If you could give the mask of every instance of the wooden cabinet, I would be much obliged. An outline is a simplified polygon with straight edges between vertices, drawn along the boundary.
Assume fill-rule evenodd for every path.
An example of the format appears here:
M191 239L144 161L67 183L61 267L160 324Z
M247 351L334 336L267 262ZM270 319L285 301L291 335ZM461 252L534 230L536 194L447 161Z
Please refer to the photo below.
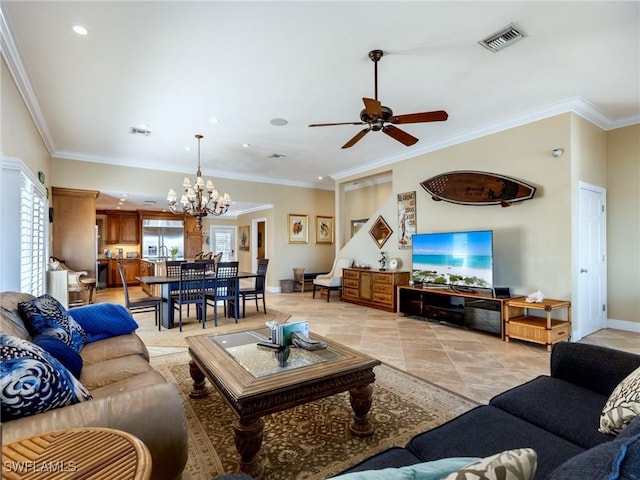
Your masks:
M133 285L138 285L139 283L136 277L140 276L140 261L137 259L113 259L109 261L109 285L113 287L122 286L122 282L118 268L118 263L122 263L123 271L128 286Z
M569 301L546 299L539 303L527 303L525 297L517 297L506 302L505 309L505 341L514 338L546 345L549 352L554 344L571 338L571 305ZM565 319L552 319L553 311L566 310ZM538 316L530 315L531 311L538 311L545 312L545 316Z
M496 298L485 294L469 292L462 292L447 288L429 288L402 286L398 288L398 311L402 314L410 316L417 316L430 320L482 331L499 335L504 339L503 322L506 308L505 304L508 299Z
M184 248L185 252L184 255L186 259L195 258L202 250L202 232L197 229L197 225L196 218L191 216L185 215L184 226L185 235L184 242Z
M342 301L353 303L392 312L396 312L396 287L400 285L407 285L410 278L410 273L405 271L385 271L352 268L343 270L343 284Z
M107 234L106 243L111 244L136 244L140 243L139 226L139 215L135 212L129 213L108 213L107 220Z

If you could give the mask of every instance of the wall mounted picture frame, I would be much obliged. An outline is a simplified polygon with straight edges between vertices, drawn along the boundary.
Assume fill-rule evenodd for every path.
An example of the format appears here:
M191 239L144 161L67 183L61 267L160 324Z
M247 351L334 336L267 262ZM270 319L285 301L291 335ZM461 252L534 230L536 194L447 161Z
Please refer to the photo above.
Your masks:
M288 243L308 243L308 215L298 214L288 214Z
M398 249L412 249L412 237L416 232L416 192L412 191L398 194Z
M325 216L316 216L315 230L316 238L316 243L334 244L334 221L333 217Z
M351 237L352 237L367 223L368 219L368 218L364 219L351 220Z
M239 246L240 251L250 251L250 226L243 226L238 228Z
M390 237L393 232L392 230L382 216L378 216L378 217L372 226L369 231L370 235L380 250L386 242Z

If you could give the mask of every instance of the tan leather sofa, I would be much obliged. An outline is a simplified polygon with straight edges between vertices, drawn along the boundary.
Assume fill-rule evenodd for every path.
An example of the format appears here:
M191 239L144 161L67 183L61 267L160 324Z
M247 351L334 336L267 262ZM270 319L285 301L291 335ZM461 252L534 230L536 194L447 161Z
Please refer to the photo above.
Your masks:
M2 444L45 432L83 426L95 426L112 428L128 432L139 438L149 448L152 458L152 479L159 480L180 478L187 460L188 450L188 440L185 409L181 393L177 387L169 382L149 364L149 354L143 342L134 332L86 344L79 353L84 363L79 380L90 392L94 399L19 419L2 422ZM18 310L17 303L34 299L32 295L13 292L0 293L1 313L0 329L3 333L25 339L31 339Z

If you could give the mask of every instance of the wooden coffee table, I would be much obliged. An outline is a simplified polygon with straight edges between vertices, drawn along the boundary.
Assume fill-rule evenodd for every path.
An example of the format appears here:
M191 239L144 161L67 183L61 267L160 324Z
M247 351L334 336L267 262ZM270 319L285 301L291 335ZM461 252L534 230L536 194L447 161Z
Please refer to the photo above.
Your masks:
M263 416L346 391L350 391L350 402L355 415L349 429L352 434L359 437L371 436L375 430L368 417L372 402L373 383L376 379L373 370L381 361L311 333L311 339L328 342L328 349L311 352L291 347L287 362L281 367L274 351L257 346L257 342L270 338L270 330L266 328L220 335L203 335L186 338L192 360L190 364L190 373L194 381L191 396L195 398L208 395L205 377L217 388L238 417L238 421L234 427L236 447L241 458L240 464L242 471L253 476L260 476L257 455L261 447L264 425Z

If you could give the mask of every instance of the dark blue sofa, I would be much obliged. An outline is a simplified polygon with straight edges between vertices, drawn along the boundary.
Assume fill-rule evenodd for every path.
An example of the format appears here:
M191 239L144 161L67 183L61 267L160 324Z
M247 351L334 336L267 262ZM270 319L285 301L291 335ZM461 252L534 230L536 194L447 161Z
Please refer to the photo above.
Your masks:
M640 355L592 345L565 342L555 344L551 356L550 376L541 376L496 396L486 405L480 406L440 426L416 436L404 447L393 447L367 459L350 468L343 473L403 466L450 457L486 457L505 450L524 447L534 448L538 456L537 480L600 479L640 480L640 419L637 419L616 437L598 432L600 414L609 396L619 382L640 366Z

